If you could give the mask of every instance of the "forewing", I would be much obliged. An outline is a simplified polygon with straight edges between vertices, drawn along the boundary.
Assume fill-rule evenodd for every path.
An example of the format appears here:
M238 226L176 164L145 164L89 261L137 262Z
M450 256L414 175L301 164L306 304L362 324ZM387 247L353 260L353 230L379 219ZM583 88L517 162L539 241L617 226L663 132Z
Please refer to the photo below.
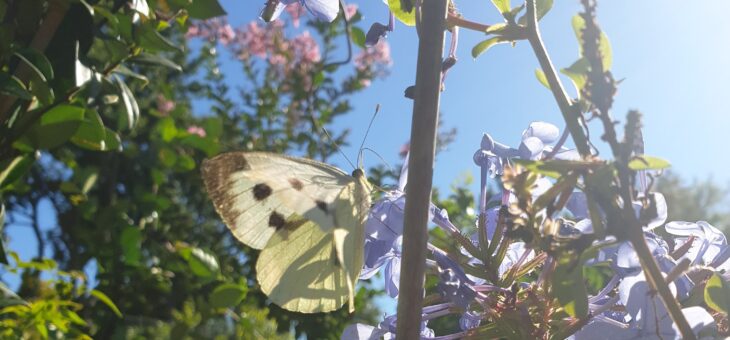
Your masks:
M332 203L345 186L354 181L352 177L335 168L316 161L267 153L251 152L232 152L219 155L203 162L202 171L206 188L219 214L235 236L243 243L257 249L262 249L276 231L284 227L285 222L295 215L312 221L325 231L333 229L334 223Z
M287 310L305 313L327 312L338 309L347 301L348 290L345 271L337 262L334 245L334 236L332 231L325 231L310 221L295 219L288 220L284 228L277 232L261 252L256 265L257 278L263 292L276 304Z

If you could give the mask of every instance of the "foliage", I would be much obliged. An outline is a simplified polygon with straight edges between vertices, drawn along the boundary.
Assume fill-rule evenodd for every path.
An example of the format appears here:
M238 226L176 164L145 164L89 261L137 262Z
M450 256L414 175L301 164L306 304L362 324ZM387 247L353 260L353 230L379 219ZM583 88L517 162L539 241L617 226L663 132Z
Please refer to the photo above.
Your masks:
M373 57L364 49L357 64L342 61L345 57L338 45L345 33L344 27L307 22L312 34L292 35L287 23L265 27L255 22L235 30L222 19L210 19L225 14L216 0L176 1L126 1L2 0L0 17L16 18L2 25L0 123L0 202L6 217L6 230L29 224L38 239L37 260L57 263L62 272L92 274L91 278L73 286L76 295L59 291L63 283L17 264L7 270L21 272L21 289L16 293L30 305L9 306L4 321L9 333L31 337L56 337L42 332L51 322L56 333L69 336L86 335L97 338L184 337L288 338L305 334L312 338L337 338L351 317L371 321L378 311L365 302L378 292L360 289L357 296L358 313L355 317L342 310L331 314L299 315L271 306L255 284L255 253L241 246L217 217L202 184L197 167L203 159L232 148L297 153L325 160L337 150L322 129L350 110L349 97L387 73L387 54ZM231 88L218 60L220 48L237 57L244 76L242 88ZM248 54L253 44L274 36L278 46L266 46L262 54ZM54 216L58 224L46 233L39 224L39 216ZM335 143L346 146L348 130L331 132ZM349 24L356 25L360 14L353 14ZM88 281L96 283L91 293ZM39 45L40 37L50 41Z

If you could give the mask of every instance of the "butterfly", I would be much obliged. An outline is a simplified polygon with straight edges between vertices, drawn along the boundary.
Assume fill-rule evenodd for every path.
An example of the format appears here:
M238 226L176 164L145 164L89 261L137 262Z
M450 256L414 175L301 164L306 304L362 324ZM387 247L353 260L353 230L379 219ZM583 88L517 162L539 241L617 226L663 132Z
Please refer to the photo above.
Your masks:
M236 238L250 247L261 250L256 264L257 278L262 291L276 304L287 310L305 313L327 312L338 309L348 302L350 312L354 311L354 287L363 264L364 228L371 202L370 197L371 187L362 170L356 170L350 175L335 167L313 160L263 152L230 152L205 160L202 165L202 175L205 185L218 213Z

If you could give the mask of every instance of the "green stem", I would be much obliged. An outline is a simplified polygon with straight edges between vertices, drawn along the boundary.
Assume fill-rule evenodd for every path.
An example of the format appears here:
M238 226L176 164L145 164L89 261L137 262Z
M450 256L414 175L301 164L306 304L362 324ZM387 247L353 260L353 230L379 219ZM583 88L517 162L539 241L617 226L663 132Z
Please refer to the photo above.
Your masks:
M578 107L572 104L571 100L567 94L544 46L539 29L536 15L535 0L527 0L527 17L528 39L543 71L548 82L551 91L557 103L580 155L586 157L591 155L591 151L587 136L580 122L582 118Z
M406 201L404 211L403 251L399 289L397 332L397 339L416 339L420 338L421 316L425 280L424 275L428 232L427 227L432 185L433 165L435 151L439 109L441 74L441 64L444 45L445 23L447 12L447 0L429 0L422 3L420 12L416 7L416 16L422 15L420 22L418 55L413 112L411 130L411 144L409 160L409 183L406 188Z

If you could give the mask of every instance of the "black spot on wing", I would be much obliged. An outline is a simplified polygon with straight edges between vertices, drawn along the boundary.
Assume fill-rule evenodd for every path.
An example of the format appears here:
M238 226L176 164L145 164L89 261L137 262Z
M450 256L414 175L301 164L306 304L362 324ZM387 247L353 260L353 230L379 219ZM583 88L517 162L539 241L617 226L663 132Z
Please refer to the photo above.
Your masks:
M289 178L288 180L290 184L295 190L300 191L303 189L303 183L299 180L295 178Z
M315 201L317 208L318 208L323 211L323 212L328 213L327 205L324 201L318 200Z
M260 184L256 184L253 188L253 194L254 198L258 201L261 201L265 199L269 196L270 196L272 192L272 188L266 184L264 183L258 183Z
M284 216L275 211L273 211L270 216L269 218L269 222L268 223L270 227L274 227L277 230L279 230L285 226L286 222Z

